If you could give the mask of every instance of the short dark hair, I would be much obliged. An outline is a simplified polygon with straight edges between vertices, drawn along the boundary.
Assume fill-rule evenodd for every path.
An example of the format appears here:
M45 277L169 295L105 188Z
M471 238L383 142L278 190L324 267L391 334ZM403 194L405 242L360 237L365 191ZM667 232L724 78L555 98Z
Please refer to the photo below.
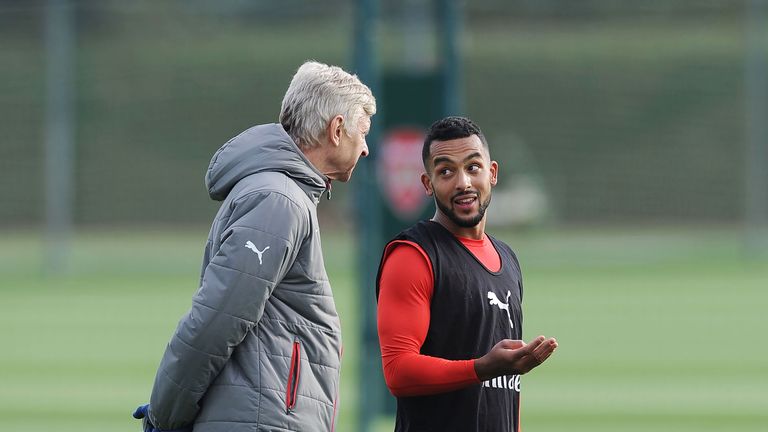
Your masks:
M431 153L431 145L433 141L445 141L462 138L466 138L476 134L481 141L483 146L488 150L488 144L480 128L471 120L465 117L455 116L449 116L434 122L430 127L425 138L422 151L422 156L424 167L427 168L427 163Z

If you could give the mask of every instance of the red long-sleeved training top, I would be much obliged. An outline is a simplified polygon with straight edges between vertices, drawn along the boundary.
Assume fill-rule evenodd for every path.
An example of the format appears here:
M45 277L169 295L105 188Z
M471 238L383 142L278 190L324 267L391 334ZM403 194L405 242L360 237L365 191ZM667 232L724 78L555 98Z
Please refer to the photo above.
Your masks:
M430 322L430 305L434 287L432 267L427 255L421 247L410 241L395 241L387 247L379 283L378 314L377 320L385 380L390 391L397 397L425 395L451 391L479 382L474 367L474 359L452 361L420 354L420 349L425 340ZM501 265L500 257L488 238L485 234L481 240L458 237L456 238L491 271L498 271Z

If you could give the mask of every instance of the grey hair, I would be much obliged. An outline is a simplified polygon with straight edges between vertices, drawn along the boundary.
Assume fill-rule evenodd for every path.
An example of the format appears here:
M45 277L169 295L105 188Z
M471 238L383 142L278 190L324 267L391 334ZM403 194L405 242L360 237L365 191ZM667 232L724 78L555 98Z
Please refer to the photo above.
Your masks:
M348 136L355 132L351 129L357 126L362 115L373 116L376 111L376 102L371 90L355 76L348 73L336 66L331 66L313 61L308 61L301 65L293 77L282 102L279 120L286 131L300 148L306 149L318 146L323 140L323 135L331 119L337 115L342 115L344 119L343 126Z

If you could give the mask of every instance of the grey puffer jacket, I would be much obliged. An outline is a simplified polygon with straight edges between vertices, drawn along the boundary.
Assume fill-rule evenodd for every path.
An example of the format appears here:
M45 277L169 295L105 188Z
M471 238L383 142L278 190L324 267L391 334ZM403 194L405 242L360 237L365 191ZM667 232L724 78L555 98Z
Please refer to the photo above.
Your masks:
M224 200L212 226L206 247L200 285L190 310L181 320L165 352L158 370L150 402L150 419L159 429L174 429L192 425L195 432L280 431L333 431L338 394L341 346L340 325L323 261L316 211L316 206L326 187L327 178L315 169L279 124L267 124L248 129L221 147L213 157L205 178L211 199Z

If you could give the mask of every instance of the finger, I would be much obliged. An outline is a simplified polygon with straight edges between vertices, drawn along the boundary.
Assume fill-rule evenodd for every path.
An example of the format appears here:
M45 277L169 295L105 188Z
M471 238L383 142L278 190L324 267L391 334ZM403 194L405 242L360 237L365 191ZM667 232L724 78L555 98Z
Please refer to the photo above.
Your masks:
M553 339L548 339L540 344L537 348L533 350L532 354L540 363L547 359L554 351L557 347L557 342Z
M137 419L141 419L145 417L145 415L141 410L141 408L137 408L132 414L133 418Z
M148 406L148 404L140 406L134 411L135 412L131 415L136 419L141 419L145 417L147 412Z
M558 347L558 343L556 339L552 338L550 338L549 342L552 347L552 351L553 351Z
M532 353L535 349L541 345L545 339L544 336L538 336L538 337L534 339L525 346L526 350L528 353Z
M518 349L523 347L527 345L521 340L517 340L505 339L500 342L500 346L505 349Z

